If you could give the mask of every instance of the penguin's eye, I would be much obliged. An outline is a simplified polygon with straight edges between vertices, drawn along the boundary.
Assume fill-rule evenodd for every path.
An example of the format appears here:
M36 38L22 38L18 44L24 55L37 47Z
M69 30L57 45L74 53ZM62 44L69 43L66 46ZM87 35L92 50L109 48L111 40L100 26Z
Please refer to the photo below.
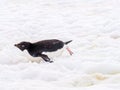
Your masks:
M25 46L26 45L22 45L20 46L24 48Z

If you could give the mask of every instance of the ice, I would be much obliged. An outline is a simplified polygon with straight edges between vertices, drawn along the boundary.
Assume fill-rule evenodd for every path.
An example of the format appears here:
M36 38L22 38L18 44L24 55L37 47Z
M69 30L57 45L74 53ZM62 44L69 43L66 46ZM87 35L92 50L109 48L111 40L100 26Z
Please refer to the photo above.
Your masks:
M120 90L120 0L1 0L0 7L0 68L0 90L45 90L106 90ZM65 41L74 40L67 46L72 50L74 54L70 56L66 49L67 45L62 49L56 52L46 54L55 62L53 63L48 63L43 61L40 57L34 58L29 55L27 51L21 52L18 48L14 47L14 44L24 41L36 42L42 40L46 39L59 39L65 42Z

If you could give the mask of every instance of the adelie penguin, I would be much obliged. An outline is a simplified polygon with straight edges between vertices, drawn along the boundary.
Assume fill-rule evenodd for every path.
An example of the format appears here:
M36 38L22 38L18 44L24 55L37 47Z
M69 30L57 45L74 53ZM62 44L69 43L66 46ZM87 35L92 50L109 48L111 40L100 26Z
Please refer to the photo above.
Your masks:
M54 61L51 61L49 57L46 55L42 53L45 52L53 52L59 50L57 49L61 49L65 46L63 45L66 45L71 42L72 42L72 40L65 42L64 42L60 40L54 39L50 39L52 40L44 40L37 42L33 43L24 41L14 45L22 51L27 50L30 55L34 57L41 57L44 61L52 63ZM66 48L70 55L74 54L73 53L68 47Z

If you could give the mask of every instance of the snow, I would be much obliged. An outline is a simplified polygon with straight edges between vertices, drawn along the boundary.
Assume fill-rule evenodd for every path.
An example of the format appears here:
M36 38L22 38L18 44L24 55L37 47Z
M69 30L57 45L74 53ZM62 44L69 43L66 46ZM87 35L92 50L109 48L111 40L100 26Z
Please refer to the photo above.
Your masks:
M105 90L120 90L120 5L120 0L1 0L0 7L0 68L0 90L44 90ZM53 53L47 53L54 63L49 63L45 62L40 58L34 58L29 55L27 51L21 52L18 48L14 47L14 44L24 41L36 42L37 41L47 39L59 39L63 41L74 40L68 45L74 53L71 57L64 47L63 49Z

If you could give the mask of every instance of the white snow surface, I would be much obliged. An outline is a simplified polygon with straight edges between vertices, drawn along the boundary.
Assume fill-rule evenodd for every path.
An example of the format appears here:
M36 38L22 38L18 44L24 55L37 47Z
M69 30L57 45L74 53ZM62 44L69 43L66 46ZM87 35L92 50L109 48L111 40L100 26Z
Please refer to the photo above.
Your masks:
M120 90L120 0L0 0L0 56L0 90ZM36 42L42 40L46 39L59 39L63 41L74 40L68 45L74 53L72 56L69 55L65 48L56 52L52 53L47 53L54 63L48 63L44 62L41 58L34 58L29 55L27 51L21 52L18 48L14 47L14 44L24 41Z

